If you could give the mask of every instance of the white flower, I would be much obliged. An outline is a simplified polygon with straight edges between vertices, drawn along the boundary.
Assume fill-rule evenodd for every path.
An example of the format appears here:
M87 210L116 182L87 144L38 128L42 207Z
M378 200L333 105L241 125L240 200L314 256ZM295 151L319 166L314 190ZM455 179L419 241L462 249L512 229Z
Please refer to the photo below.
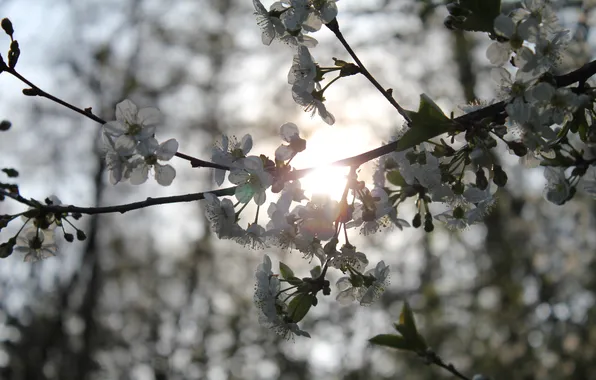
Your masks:
M332 125L335 123L335 117L329 112L327 110L323 102L325 99L320 91L309 91L301 87L294 85L292 88L292 93L294 101L298 104L304 107L306 112L311 112L312 117L317 111L319 115L327 124Z
M297 153L304 151L306 148L306 140L300 138L299 133L298 127L293 123L284 123L280 128L280 134L283 140L287 142L289 145L282 145L277 148L275 152L275 157L277 161L285 161L290 159Z
M562 205L569 199L571 192L571 188L569 183L566 178L563 168L545 167L544 175L547 180L545 191L545 196L548 201L557 205Z
M335 299L343 305L349 304L356 300L363 306L368 306L378 299L384 291L389 282L389 266L385 265L384 260L377 264L375 268L367 271L364 275L357 273L351 273L350 277L343 277L338 280L336 285L340 291Z
M326 24L335 19L338 13L337 5L335 0L319 0L313 2L313 8L307 20L303 25L304 28L309 31L315 31L319 30L322 24Z
M465 190L461 196L454 195L452 199L445 200L450 202L453 208L435 216L436 219L446 224L448 228L457 229L464 229L471 225L481 222L486 214L491 210L495 203L495 199L491 193L489 186L485 190L481 190L475 187L470 187Z
M266 232L264 228L256 223L252 223L242 235L233 239L238 243L244 246L249 247L253 249L261 249L265 247L265 234Z
M127 99L119 103L116 108L116 121L110 121L103 125L104 132L112 138L115 138L113 147L120 155L128 155L133 153L138 143L153 137L157 124L161 122L161 114L158 109L150 107L138 110L137 106L131 101Z
M442 183L441 178L440 160L427 151L424 152L424 163L417 162L412 165L406 157L408 151L394 153L392 157L396 162L399 167L399 171L402 176L408 185L420 185L427 189L433 200L440 200L450 193L448 187Z
M467 228L470 225L466 219L465 214L462 216L454 215L455 208L454 210L449 210L437 215L435 215L435 219L442 222L446 224L447 227L454 230Z
M346 223L346 228L357 227L361 226L360 233L367 235L375 233L381 229L389 227L394 225L401 230L405 227L409 227L409 223L402 219L397 218L397 211L389 202L389 197L384 189L376 187L369 192L370 198L368 201L364 201L355 205L352 215L352 221Z
M569 41L569 32L566 30L562 30L549 37L538 36L535 47L535 54L529 55L525 59L526 62L517 67L519 67L525 71L545 72L557 67L562 59Z
M317 46L318 41L312 37L303 35L301 32L297 34L289 33L287 31L278 39L283 43L284 43L293 48L298 48L296 47L304 46L309 48L313 48Z
M245 157L241 162L242 168L238 168L232 169L229 175L229 181L237 185L235 195L238 200L243 203L247 203L254 198L256 205L263 205L266 199L266 189L272 185L273 179L272 175L265 171L263 163L260 157L254 156Z
M264 255L263 262L257 266L256 276L257 282L255 288L254 301L260 311L263 320L276 321L277 319L276 301L280 288L280 280L275 276L271 270L272 266L271 261L268 255Z
M307 47L305 46L299 46L297 52L294 56L292 65L288 74L288 84L295 85L308 91L312 91L315 86L315 78L317 75L317 67Z
M389 266L385 265L384 261L380 261L374 269L368 270L365 274L366 278L365 283L367 287L365 292L360 299L360 304L364 306L369 305L376 301L382 294L385 290L389 283L388 276L389 278Z
M584 98L575 94L570 88L556 88L545 82L540 82L532 89L531 96L536 102L537 106L541 107L541 118L550 125L553 123L561 125L573 119L573 113L584 103Z
M285 33L285 29L279 17L278 18L280 11L273 5L271 6L271 10L268 12L259 0L253 0L253 4L255 9L254 15L256 16L257 22L262 31L262 43L269 46L275 37L279 37Z
M229 139L225 134L222 137L221 147L216 145L212 151L212 162L230 167L235 167L237 162L242 160L251 150L253 143L252 138L250 134L246 134L239 143L233 138L230 145ZM214 178L217 184L221 185L225 178L226 171L221 169L215 169Z
M357 271L362 271L368 264L368 260L365 254L356 250L356 247L349 244L344 244L341 248L339 252L337 250L329 259L329 265L343 271L347 270L349 266Z
M17 238L17 244L14 249L18 252L25 253L24 262L33 262L55 256L57 249L55 242L53 230L42 230L41 228L31 227L21 232Z
M493 65L501 66L508 62L511 52L515 52L523 46L524 40L532 40L530 31L532 27L535 27L535 24L529 23L517 23L511 18L502 14L495 18L494 25L495 32L499 35L506 38L507 42L494 42L487 48L486 56Z
M524 0L522 3L523 9L517 9L515 17L518 18L524 18L521 24L529 22L535 27L539 26L541 31L542 30L547 33L556 33L561 30L561 26L559 25L557 16L550 5L546 1L540 0Z
M336 300L342 305L348 305L353 302L362 298L364 294L365 290L362 286L354 286L350 277L341 277L336 283L336 287L338 288L339 292L336 297Z
M204 193L205 207L205 213L207 218L210 223L212 228L220 239L231 238L241 236L244 232L237 222L233 204L229 199L225 198L221 200L213 194L209 193Z
M280 281L277 276L271 270L271 261L268 255L264 255L263 262L257 268L256 276L257 280L255 288L254 301L259 310L259 322L264 326L271 329L284 338L288 339L295 335L310 337L309 333L300 329L296 323L291 322L287 314L287 305L279 299L280 289Z
M308 0L289 0L290 8L283 12L281 16L281 19L286 29L290 31L298 31L302 28L302 24L306 21L309 15L310 7Z
M157 161L168 161L174 156L178 149L178 143L175 139L171 139L159 144L156 139L150 138L138 146L138 152L141 156L133 161L131 165L133 168L130 177L131 184L136 185L146 182L150 168L153 168L156 181L163 186L169 186L172 182L176 175L175 169L170 165L162 165Z

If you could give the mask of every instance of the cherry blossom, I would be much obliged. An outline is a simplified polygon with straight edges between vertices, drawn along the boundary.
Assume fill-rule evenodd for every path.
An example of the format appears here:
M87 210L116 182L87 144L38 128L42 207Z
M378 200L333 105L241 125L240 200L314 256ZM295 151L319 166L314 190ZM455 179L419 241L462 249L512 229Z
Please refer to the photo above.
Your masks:
M105 133L111 138L115 139L113 147L119 154L125 155L134 153L137 144L153 137L157 126L161 121L161 114L158 109L153 107L143 108L139 110L133 102L127 99L117 104L116 109L116 120L108 122L102 126Z
M35 227L31 227L21 232L17 238L17 244L14 248L16 252L25 253L24 260L26 262L34 262L55 256L57 251L57 246L55 243L54 234L54 230L45 230Z

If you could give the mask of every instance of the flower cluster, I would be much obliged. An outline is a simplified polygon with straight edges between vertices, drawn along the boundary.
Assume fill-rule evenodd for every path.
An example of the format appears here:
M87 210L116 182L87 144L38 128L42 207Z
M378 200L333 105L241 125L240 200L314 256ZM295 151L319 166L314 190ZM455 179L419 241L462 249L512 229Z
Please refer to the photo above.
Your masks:
M535 0L524 0L521 8L515 10L508 15L500 15L494 20L495 40L489 47L486 54L491 63L499 67L493 69L492 76L500 86L502 97L506 102L508 137L512 137L507 142L513 152L522 157L521 162L533 165L541 164L547 167L544 174L547 181L545 193L546 199L556 204L563 204L574 195L574 186L586 171L587 158L581 153L585 148L574 146L565 137L568 132L577 128L586 113L591 112L586 108L592 99L581 91L573 91L569 88L557 87L557 83L552 80L564 55L569 38L568 31L562 29L552 8L547 2ZM568 178L562 168L564 160L566 166L576 166L575 172ZM583 145L587 142L587 136L584 135L576 144ZM504 67L509 61L513 65L508 68ZM565 145L569 146L565 149L561 149Z
M129 100L124 100L116 106L116 120L105 123L102 129L102 147L105 153L106 164L110 174L110 183L115 184L129 179L131 184L138 185L146 182L150 170L154 171L155 180L161 185L169 186L175 177L176 171L171 165L158 163L158 161L169 161L176 153L178 149L178 142L173 138L160 144L155 138L155 131L161 120L161 113L155 108L143 108L139 110L135 104Z
M296 155L306 150L306 143L295 124L287 122L280 127L281 143L272 157L250 154L253 144L252 136L247 134L239 140L225 136L213 147L210 166L215 168L214 181L221 186L226 180L235 185L233 198L220 197L211 192L203 194L207 219L218 238L232 240L253 250L273 247L298 251L310 262L316 261L308 277L298 278L286 264L279 263L279 273L273 273L271 260L267 254L257 268L254 300L259 310L259 321L286 338L310 335L297 325L318 301L318 294L331 295L330 283L326 278L328 270L335 269L345 274L337 282L337 299L342 305L355 302L370 306L388 286L389 268L383 260L370 268L367 255L351 244L348 231L357 230L364 236L386 228L422 227L430 233L438 220L451 228L466 228L481 221L494 205L496 188L505 186L508 178L492 151L500 144L524 162L544 165L546 182L545 198L559 206L573 197L580 182L587 194L596 195L596 164L593 95L582 78L575 89L556 76L569 39L568 31L562 30L548 1L524 0L520 8L497 16L485 29L493 41L485 54L494 66L490 75L497 84L501 102L494 102L480 110L478 105L462 108L467 114L459 118L447 117L426 95L422 96L418 112L404 110L394 99L391 90L384 90L367 71L339 32L336 0L277 0L267 10L259 0L252 1L265 46L276 40L293 47L294 57L287 78L295 102L331 126L336 118L326 109L324 93L338 79L363 72L406 120L408 125L392 137L391 147L372 157L376 150L344 160L350 168L342 198L338 201L319 195L307 199L291 163ZM170 186L176 175L175 169L165 162L175 155L189 159L178 151L178 143L174 138L160 143L155 136L162 114L155 108L139 108L128 99L116 106L116 120L104 122L85 109L86 115L102 123L102 148L112 184L127 181L136 185L145 183L151 171L159 185ZM44 205L23 199L13 187L3 183L2 197L12 197L33 208L20 214L0 216L0 229L19 216L25 221L15 236L0 246L0 256L7 257L14 250L25 253L25 261L35 261L56 255L55 232L61 227L66 241L72 242L75 236L64 229L65 222L75 228L77 240L86 236L68 221L67 217L79 218L53 196ZM318 31L325 24L330 27L358 65L334 58L334 66L322 67L309 52L318 42L308 34ZM464 7L465 3L454 1L447 7L450 12L446 24L452 28L464 28L473 11ZM365 162L379 157L371 186L357 177L357 168ZM416 211L410 222L398 217L399 206L412 200ZM16 43L7 67L0 57L0 71L14 67L20 51ZM23 92L27 95L40 95L42 91L33 86ZM337 71L338 76L323 84L324 76ZM16 176L16 170L2 169L10 176ZM4 28L12 38L12 26ZM491 108L497 111L485 114L481 111ZM272 202L269 193L280 195ZM255 208L254 217L244 218ZM11 127L3 122L2 131ZM194 163L205 161L190 158Z
M313 38L302 33L317 32L323 25L335 20L338 12L336 0L300 0L278 1L272 4L268 12L259 0L253 0L257 22L262 31L262 42L266 45L270 45L273 40L278 40L296 49L296 53L288 75L288 83L292 85L292 95L295 102L313 115L317 113L326 123L331 125L335 123L335 117L326 110L324 92L334 80L322 89L320 83L325 73L340 70L340 67L330 68L321 68L315 62L308 49L317 46L317 41Z
M291 0L277 1L273 3L268 12L262 4L260 0L253 0L257 22L262 30L262 42L266 45L270 45L274 38L294 47L303 45L311 47L316 46L317 42L314 38L304 35L304 33L314 32L319 30L323 24L326 24L336 18L338 12L336 4L336 0L319 0L315 1L307 0Z
M37 205L40 207L32 207L20 214L23 224L14 237L0 247L1 257L6 257L15 252L24 253L24 262L34 262L51 257L55 257L57 250L57 246L55 240L56 230L60 228L66 241L70 242L74 241L75 236L65 230L65 223L69 224L76 232L76 239L81 240L87 239L84 232L73 225L68 219L68 213L58 213L43 211L42 205ZM45 200L46 206L61 206L62 204L58 197L52 195ZM75 219L81 218L81 214L73 214L72 217Z
M220 238L233 240L245 246L257 249L272 247L297 250L310 260L317 258L325 273L328 268L335 268L352 275L352 288L362 292L362 297L352 297L363 304L371 304L384 290L388 275L388 268L383 262L373 270L364 271L369 262L365 255L347 241L340 248L338 237L341 230L360 228L362 233L367 234L392 225L402 228L410 224L397 217L397 213L384 189L380 187L369 190L362 181L358 181L354 172L347 180L346 195L341 202L331 200L328 196L314 195L310 200L305 197L299 179L287 180L286 175L291 170L290 161L299 153L306 149L306 141L300 137L298 127L291 122L280 126L280 136L284 142L275 150L275 162L264 156L249 156L252 139L248 134L241 141L230 144L230 139L224 135L221 146L214 147L212 159L215 163L230 166L228 180L237 185L234 196L236 201L206 193L204 205L207 217L215 234ZM257 271L257 288L255 299L261 311L261 321L285 337L289 334L306 335L296 326L297 321L290 312L293 304L280 299L280 280L271 273L271 260L267 256ZM291 277L290 284L297 287L303 299L308 294L309 300L316 299L313 293L325 289L314 275L308 282ZM279 199L268 204L266 224L259 220L259 210L265 202L268 189L279 192ZM249 202L254 202L257 208L254 219L243 227L239 224ZM225 179L225 172L216 169L216 180L221 184ZM348 190L352 193L351 202L347 200ZM345 291L340 297L345 303ZM337 286L344 292L341 282Z

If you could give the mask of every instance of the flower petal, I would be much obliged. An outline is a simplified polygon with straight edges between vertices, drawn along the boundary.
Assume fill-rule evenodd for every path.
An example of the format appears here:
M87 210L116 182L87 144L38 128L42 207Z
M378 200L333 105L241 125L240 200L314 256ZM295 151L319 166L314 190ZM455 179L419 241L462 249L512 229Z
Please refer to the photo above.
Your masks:
M173 181L176 175L176 170L170 165L163 165L157 164L154 166L155 174L155 178L158 183L163 186L169 186Z
M123 122L134 123L136 122L136 118L138 111L137 106L130 100L127 99L117 104L116 109L116 120Z
M160 144L156 152L157 157L159 160L166 161L170 160L176 153L178 149L179 145L176 139L170 139Z

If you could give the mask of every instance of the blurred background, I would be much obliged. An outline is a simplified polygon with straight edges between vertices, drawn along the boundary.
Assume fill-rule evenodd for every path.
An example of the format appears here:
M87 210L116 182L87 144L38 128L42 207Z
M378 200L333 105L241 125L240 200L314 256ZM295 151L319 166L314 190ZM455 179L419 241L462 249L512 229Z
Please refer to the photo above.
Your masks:
M373 307L341 306L334 301L335 291L313 308L302 324L313 338L284 341L258 324L252 298L255 270L264 253L290 264L297 273L308 273L309 266L298 253L250 250L231 242L216 240L206 225L200 203L165 205L119 215L86 216L79 222L89 239L69 244L61 239L58 257L28 265L18 253L0 262L0 380L73 379L425 379L450 378L448 373L411 355L368 345L367 338L390 331L405 299L412 303L420 330L437 353L465 374L483 373L495 379L596 379L596 314L595 203L581 194L561 208L544 201L542 170L521 168L516 157L503 153L502 161L510 177L507 187L498 191L499 203L483 224L464 231L449 231L438 225L432 235L413 229L382 232L368 237L354 235L352 242L374 262L382 259L391 266L391 286ZM252 153L272 155L279 142L279 125L295 121L308 141L307 150L294 161L299 168L350 156L381 145L402 122L396 111L359 75L338 81L325 93L329 110L337 117L333 127L303 112L293 101L287 76L294 52L283 44L263 45L250 0L5 0L0 2L0 17L11 18L22 50L17 70L44 90L112 121L116 104L127 97L141 107L157 106L166 118L157 139L178 138L181 152L208 160L215 139L223 133L240 137L251 132L255 143ZM490 41L486 36L451 32L442 25L446 10L442 1L420 0L339 1L339 23L343 33L368 68L405 108L416 109L420 93L426 93L448 112L475 99L492 99L495 95L485 51ZM21 195L41 199L55 193L64 203L82 206L113 205L156 197L213 189L210 171L190 168L187 162L173 158L178 175L172 186L163 189L151 178L144 186L110 185L98 149L99 125L44 99L23 97L21 83L6 74L0 76L0 118L12 121L14 127L0 135L1 166L18 169ZM573 70L594 57L594 1L554 1L563 25L572 31L571 52L560 70ZM320 45L310 51L317 62L331 67L333 57L350 61L331 33L324 29L314 35ZM1 215L24 210L14 201L0 202ZM4 242L20 227L16 221L0 235ZM304 185L311 194L320 190L312 179ZM362 168L362 179L370 179L372 164ZM6 52L11 41L3 34L0 44ZM405 208L400 217L412 218ZM507 10L516 4L503 2Z

